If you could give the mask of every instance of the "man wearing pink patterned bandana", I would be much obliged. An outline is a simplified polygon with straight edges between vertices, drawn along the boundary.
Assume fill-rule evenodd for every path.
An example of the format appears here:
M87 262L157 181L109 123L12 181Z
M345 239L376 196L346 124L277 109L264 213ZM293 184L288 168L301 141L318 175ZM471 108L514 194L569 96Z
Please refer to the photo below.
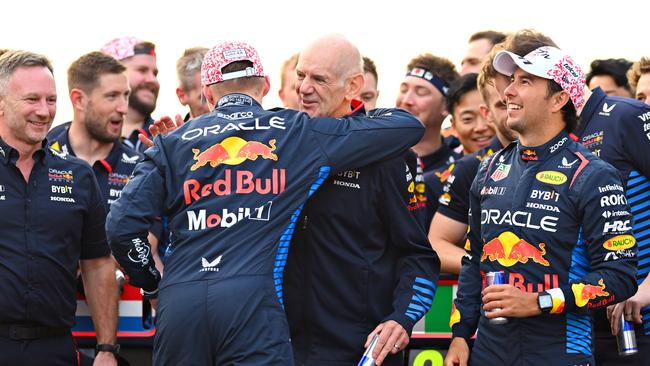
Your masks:
M126 145L133 149L141 152L146 148L138 139L139 132L149 137L148 128L153 121L151 114L155 109L160 87L157 77L158 71L156 60L155 45L147 41L143 41L133 37L123 37L112 40L101 48L101 52L112 56L123 63L127 68L127 73L131 89L129 100L129 106L122 130L122 137Z

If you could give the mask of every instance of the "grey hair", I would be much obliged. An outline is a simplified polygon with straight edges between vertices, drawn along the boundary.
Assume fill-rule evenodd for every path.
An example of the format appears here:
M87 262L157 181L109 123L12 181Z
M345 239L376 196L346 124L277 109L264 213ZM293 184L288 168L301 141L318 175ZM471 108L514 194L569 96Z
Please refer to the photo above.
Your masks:
M186 92L195 87L194 76L196 73L201 71L202 60L209 49L204 47L195 47L186 49L182 57L178 59L176 66L178 79L181 89Z
M8 84L11 77L19 67L46 67L53 74L53 68L50 61L46 56L27 51L19 50L8 50L0 56L0 95L6 95Z

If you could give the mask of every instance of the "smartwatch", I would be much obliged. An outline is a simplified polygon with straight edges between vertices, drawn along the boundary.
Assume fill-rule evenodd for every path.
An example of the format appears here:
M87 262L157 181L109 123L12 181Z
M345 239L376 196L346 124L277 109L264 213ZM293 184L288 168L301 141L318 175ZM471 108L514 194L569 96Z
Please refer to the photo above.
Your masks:
M550 313L553 307L553 301L552 297L548 292L544 291L544 292L538 294L537 302L539 307L543 314L544 313Z
M97 344L95 348L95 355L96 355L100 352L108 352L112 353L116 356L119 355L120 348L120 344Z

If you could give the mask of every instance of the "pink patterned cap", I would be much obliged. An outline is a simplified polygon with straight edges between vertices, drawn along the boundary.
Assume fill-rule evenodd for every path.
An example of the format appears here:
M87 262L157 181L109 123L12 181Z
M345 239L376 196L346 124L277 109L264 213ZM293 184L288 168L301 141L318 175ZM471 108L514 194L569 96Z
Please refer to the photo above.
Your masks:
M523 57L508 51L500 51L495 57L493 61L493 65L496 71L505 75L510 76L515 72L516 68L520 68L525 71L536 76L548 79L553 80L569 95L576 109L581 108L585 102L583 93L586 83L584 74L579 65L567 54L557 48L548 46L544 46L536 49Z
M253 47L246 43L242 42L223 42L213 47L205 56L202 63L201 72L201 80L203 85L209 85L220 82L237 78L257 76L261 77L265 76L260 58L258 53ZM238 61L249 61L254 65L244 70L223 74L222 69L231 63Z
M137 54L146 54L156 57L155 50L147 47L140 47L136 50L135 46L143 41L133 37L128 36L126 37L116 38L103 46L100 51L103 53L111 56L118 60L122 60Z

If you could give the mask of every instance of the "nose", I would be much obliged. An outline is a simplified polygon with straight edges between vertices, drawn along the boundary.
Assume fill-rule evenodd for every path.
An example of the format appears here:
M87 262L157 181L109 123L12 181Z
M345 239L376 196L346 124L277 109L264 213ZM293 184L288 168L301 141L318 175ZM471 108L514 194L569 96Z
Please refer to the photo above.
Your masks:
M516 95L516 88L514 87L514 83L511 82L504 90L504 94L506 98L505 102L507 103L508 98L512 97Z
M145 75L145 82L148 83L153 84L159 87L159 82L156 75L153 70L149 70Z
M313 85L310 78L306 76L302 79L297 80L295 85L296 85L295 89L297 94L299 95L303 95L312 93L313 89Z
M52 103L45 99L46 98L41 98L41 99L36 108L35 113L39 118L48 118L50 115L52 110L55 110L56 106L56 103Z
M118 113L123 114L123 115L127 113L128 107L128 98L127 96L123 96L118 102L118 104L116 110Z

